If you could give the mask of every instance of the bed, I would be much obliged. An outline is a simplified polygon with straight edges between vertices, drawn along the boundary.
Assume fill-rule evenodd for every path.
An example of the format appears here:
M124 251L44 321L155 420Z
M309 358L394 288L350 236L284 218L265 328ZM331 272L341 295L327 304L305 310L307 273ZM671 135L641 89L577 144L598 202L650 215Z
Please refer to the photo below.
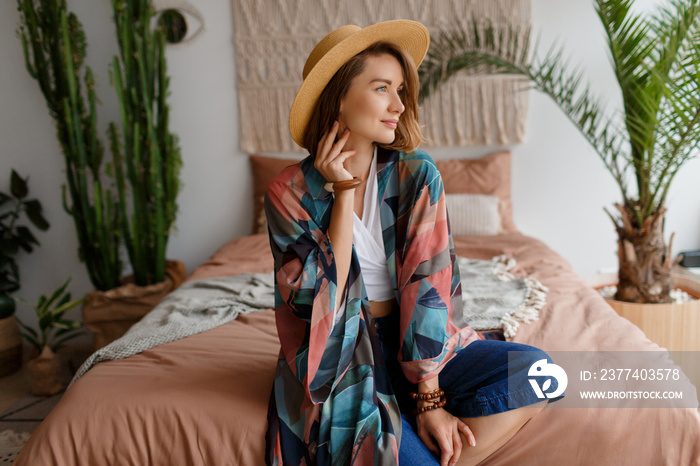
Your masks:
M174 465L264 465L266 414L279 346L272 309L246 314L205 332L164 344L124 359L99 363L72 386L34 433L16 460L16 465L46 465L151 464ZM510 153L499 153L477 160L456 160L439 162L447 193L495 196L500 223L497 232L489 234L454 234L457 255L484 260L503 254L516 260L515 276L532 276L550 289L538 320L520 326L512 341L533 345L548 351L660 351L637 327L617 315L585 281L574 273L568 262L537 239L519 233L512 222L510 199ZM700 465L700 416L696 408L556 408L550 405L529 422L505 445L482 463L490 465L610 465L637 464ZM188 281L236 274L271 272L273 265L266 233L256 233L230 240L188 277ZM285 161L253 160L256 204L267 180ZM265 227L259 215L253 221L253 229ZM481 217L495 214L492 207L481 212Z

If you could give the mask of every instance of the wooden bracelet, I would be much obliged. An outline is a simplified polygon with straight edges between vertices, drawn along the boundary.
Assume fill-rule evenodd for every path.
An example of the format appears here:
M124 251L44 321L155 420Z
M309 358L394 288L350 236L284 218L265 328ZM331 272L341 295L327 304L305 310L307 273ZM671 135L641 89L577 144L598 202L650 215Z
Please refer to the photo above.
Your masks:
M443 407L446 403L446 399L443 395L439 400L431 401L432 404L426 405L420 408L417 408L413 410L414 415L418 415L428 411L438 409Z
M410 393L411 398L415 400L428 400L428 401L433 399L442 397L444 395L444 391L442 389L438 388L429 392L417 393L414 392Z
M352 177L354 179L335 182L329 182L324 185L325 190L331 192L335 192L347 190L356 188L358 186L362 183L361 179L357 177Z
M414 416L432 410L442 408L446 403L446 398L443 390L438 387L435 389L428 392L419 393L413 392L410 393L411 398L417 401L425 401L427 404L419 408L413 410Z

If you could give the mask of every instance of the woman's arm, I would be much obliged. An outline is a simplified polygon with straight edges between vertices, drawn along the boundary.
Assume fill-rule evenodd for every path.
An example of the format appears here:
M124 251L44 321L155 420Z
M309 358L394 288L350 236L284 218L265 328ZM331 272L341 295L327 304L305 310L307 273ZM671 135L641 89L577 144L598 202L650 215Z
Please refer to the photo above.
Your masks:
M327 233L333 248L337 277L337 293L335 305L337 309L342 302L350 266L353 239L352 235L355 188L334 193L335 197L329 228ZM334 182L350 180L354 177L344 168L344 161L349 157L355 154L354 150L341 152L349 137L349 128L335 141L339 126L337 120L330 130L323 135L319 142L313 165L321 174L327 182Z
M340 306L343 300L344 292L350 267L353 235L354 188L349 190L341 191L336 193L328 231L328 235L334 252L334 257L336 265L337 281L336 309Z

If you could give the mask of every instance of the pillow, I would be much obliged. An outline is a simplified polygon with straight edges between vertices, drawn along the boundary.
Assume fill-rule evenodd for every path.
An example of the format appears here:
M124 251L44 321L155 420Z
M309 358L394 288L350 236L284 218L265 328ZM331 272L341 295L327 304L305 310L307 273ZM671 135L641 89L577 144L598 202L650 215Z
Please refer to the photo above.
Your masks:
M495 235L499 234L501 229L501 219L499 211L500 200L497 196L480 194L446 194L446 202L450 223L452 236L472 236Z
M436 160L437 167L441 174L445 188L446 194L481 194L497 196L500 200L499 209L501 224L501 231L511 233L517 231L512 219L511 188L510 174L511 160L510 152L502 151L477 159L460 159ZM284 168L299 161L295 159L268 157L257 155L250 155L251 166L253 178L253 210L252 233L267 233L267 228L263 205L264 196L270 181ZM456 213L451 211L451 220Z
M500 201L499 210L501 222L501 232L510 233L517 232L512 216L511 191L511 156L509 151L502 151L477 159L462 159L434 160L442 177L446 194L480 194L496 196ZM458 213L450 211L450 220Z
M250 155L250 160L253 179L253 215L252 234L267 233L267 224L263 206L264 198L267 188L272 179L286 167L294 164L300 161L295 159L268 157L256 155Z

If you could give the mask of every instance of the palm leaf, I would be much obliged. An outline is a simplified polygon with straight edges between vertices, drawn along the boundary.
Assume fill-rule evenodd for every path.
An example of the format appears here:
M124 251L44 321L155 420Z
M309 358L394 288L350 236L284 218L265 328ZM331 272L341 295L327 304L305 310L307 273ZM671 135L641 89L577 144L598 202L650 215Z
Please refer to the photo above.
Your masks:
M681 166L696 154L700 135L700 0L672 0L649 18L632 11L633 0L594 0L595 8L606 34L612 65L623 99L622 111L610 113L584 80L582 72L571 65L561 48L552 47L541 59L536 45L532 64L527 64L527 53L513 53L498 46L515 31L503 31L474 20L461 31L441 31L435 36L430 49L419 71L423 99L458 72L472 72L485 69L494 74L510 74L527 79L530 87L546 94L557 104L595 150L620 187L624 203L635 215L640 226L665 200L671 182ZM636 193L630 191L627 180L630 170L636 179Z

